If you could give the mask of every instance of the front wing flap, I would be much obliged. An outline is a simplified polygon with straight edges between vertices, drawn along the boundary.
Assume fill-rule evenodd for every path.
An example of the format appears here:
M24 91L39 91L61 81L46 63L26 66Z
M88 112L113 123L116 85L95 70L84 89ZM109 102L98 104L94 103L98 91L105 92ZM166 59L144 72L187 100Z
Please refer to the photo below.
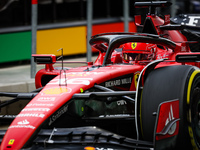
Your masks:
M144 141L140 141L129 138L115 134L111 132L98 128L94 126L90 126L88 127L66 128L43 129L40 131L37 137L34 141L33 145L31 149L39 148L52 149L58 149L62 148L71 149L83 149L87 147L93 147L97 149L101 147L102 148L106 149L110 148L110 150L133 149L153 149L153 143Z

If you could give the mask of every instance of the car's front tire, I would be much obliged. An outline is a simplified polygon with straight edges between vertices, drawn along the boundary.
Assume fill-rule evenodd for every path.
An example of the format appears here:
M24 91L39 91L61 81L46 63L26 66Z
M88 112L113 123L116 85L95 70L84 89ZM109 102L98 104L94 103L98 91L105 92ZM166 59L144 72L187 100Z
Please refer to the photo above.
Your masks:
M144 140L151 141L153 142L154 136L155 125L156 119L155 112L157 112L159 104L166 101L177 99L179 100L179 115L180 119L179 124L179 132L177 136L162 141L166 144L162 149L175 149L179 148L196 149L200 149L200 70L192 66L183 65L179 66L171 66L159 68L154 70L150 73L145 81L141 99L140 104L140 123L141 133Z

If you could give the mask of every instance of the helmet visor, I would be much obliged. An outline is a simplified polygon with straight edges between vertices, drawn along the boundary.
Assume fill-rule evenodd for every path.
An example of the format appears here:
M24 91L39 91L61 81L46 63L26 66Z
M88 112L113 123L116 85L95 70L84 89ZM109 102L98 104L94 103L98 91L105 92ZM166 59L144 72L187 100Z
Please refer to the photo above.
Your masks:
M143 60L147 60L148 58L148 54L134 53L124 53L124 60L129 61Z

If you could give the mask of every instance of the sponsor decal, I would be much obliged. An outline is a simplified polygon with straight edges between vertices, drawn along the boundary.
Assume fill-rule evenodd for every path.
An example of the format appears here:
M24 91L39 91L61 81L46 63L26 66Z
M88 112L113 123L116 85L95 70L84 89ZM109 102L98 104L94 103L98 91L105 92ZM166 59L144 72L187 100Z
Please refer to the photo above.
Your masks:
M0 115L0 118L15 118L17 116L15 115Z
M115 150L112 148L102 148L96 147L96 150Z
M158 117L156 133L160 133L168 124L171 121L175 119L179 119L179 100L172 100L174 101L170 101L162 103L160 106ZM174 123L171 127L167 134L164 135L156 134L156 140L159 140L168 138L174 136L178 134L179 125L179 121L178 121Z
M48 84L58 85L61 84L65 84L66 83L67 85L70 84L77 84L90 85L90 81L94 79L92 78L81 78L67 79L69 78L63 79L64 78L60 79L56 78L57 79L54 79L50 82ZM67 81L67 84L66 82Z
M104 72L71 72L69 73L64 73L62 74L67 76L66 77L72 76L70 77L83 77L93 75L91 76L101 74Z
M122 85L127 84L131 84L132 79L130 78L132 77L127 77L129 78L117 79L105 82L105 87L110 87Z
M73 78L75 79L71 79L67 80L67 84L77 84L90 85L90 81L94 79L90 78Z
M128 103L124 100L119 100L121 101L117 101L117 105L126 105Z
M63 107L50 117L49 126L54 122L63 114L66 112L67 112L68 108L68 105L66 105Z
M174 119L173 113L173 109L171 104L170 106L170 110L168 118L166 120L165 125L167 125L170 121ZM175 130L176 132L176 122L170 129L168 133L169 134L171 135L174 134Z
M129 117L131 115L129 114L115 114L113 115L100 115L99 118L113 117Z
M124 85L122 84L127 84L131 83L131 77L127 78L121 79L121 84Z
M21 111L42 111L47 112L51 109L47 108L26 108Z
M165 25L169 23L170 23L170 15L165 15Z
M16 139L10 139L8 143L8 145L13 145L15 140Z
M31 125L13 125L8 127L10 128L8 129L15 128L26 128L35 129L35 127Z
M186 46L182 46L181 49L182 52L186 52L187 50Z
M105 87L111 87L121 85L120 79L115 80L106 82L105 83Z
M97 148L88 146L83 148L85 149L83 150L115 150L112 148L105 148L101 147L103 148L99 147L95 147Z
M44 107L50 107L54 106L54 104L48 103L49 104L43 103L30 103L32 104L28 104L27 107L33 107L31 106L35 107L33 106Z
M59 95L65 93L70 93L71 91L71 89L66 87L55 87L57 88L52 88L44 89L41 93L41 95Z
M170 57L169 56L169 54L158 54L156 57L156 59L162 59Z
M35 129L35 127L29 124L29 123L26 119L21 121L20 121L16 124L18 125L12 125L8 127L10 128L26 128Z
M40 97L36 100L39 101L46 102L55 101L56 97Z
M197 14L188 14L190 15L186 14L183 14L174 18L172 18L173 22L184 25L195 26L199 26L200 24L200 16Z
M44 118L45 114L33 113L25 113L17 115L17 117L33 117Z
M93 147L87 146L89 147L84 147L84 150L95 150L95 148Z
M25 118L25 120L18 122L18 124L29 124L29 123Z
M200 19L200 16L188 16L189 21L190 22L186 23L186 25L195 26L197 25ZM183 24L184 24L184 23L183 22Z

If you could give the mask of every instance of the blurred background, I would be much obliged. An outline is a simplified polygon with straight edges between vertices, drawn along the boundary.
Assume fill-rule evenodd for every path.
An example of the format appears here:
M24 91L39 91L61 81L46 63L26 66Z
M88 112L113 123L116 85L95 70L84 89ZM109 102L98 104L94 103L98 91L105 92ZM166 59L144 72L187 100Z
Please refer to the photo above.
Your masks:
M36 54L50 54L61 55L57 50L63 47L64 51L64 56L70 57L83 55L86 56L87 50L87 0L37 0L37 27L36 50ZM32 15L31 11L32 7L32 0L0 0L0 53L1 51L0 60L1 67L6 63L22 63L25 61L30 61L31 55L31 21ZM125 32L124 25L124 0L93 0L92 9L93 10L92 17L92 35L108 32ZM169 14L173 17L179 14L186 13L193 13L197 14L200 13L200 0L169 0L174 4L169 8L160 8L157 13L164 15ZM128 22L129 20L128 32L137 32L137 28L134 23L134 15L142 15L142 21L144 20L145 16L148 12L148 9L144 9L134 8L134 0L126 0L129 2L128 11ZM94 53L98 52L92 49L93 54Z

